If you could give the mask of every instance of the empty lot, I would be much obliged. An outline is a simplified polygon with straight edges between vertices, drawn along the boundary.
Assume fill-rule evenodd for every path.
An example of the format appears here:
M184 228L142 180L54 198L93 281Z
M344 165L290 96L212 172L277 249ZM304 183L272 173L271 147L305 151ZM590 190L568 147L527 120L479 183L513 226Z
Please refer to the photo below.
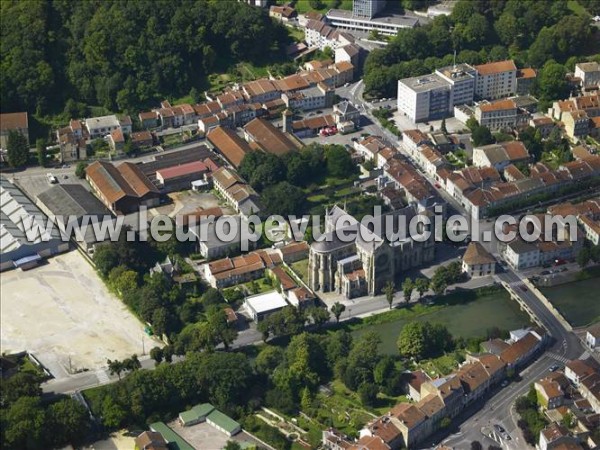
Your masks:
M26 272L15 270L3 273L0 277L1 300L0 331L1 352L13 352L26 350L32 353L58 378L68 376L70 370L87 369L94 370L106 365L106 359L119 359L142 353L143 326L126 308L123 303L109 292L92 268L79 252L74 251L49 259L45 265Z

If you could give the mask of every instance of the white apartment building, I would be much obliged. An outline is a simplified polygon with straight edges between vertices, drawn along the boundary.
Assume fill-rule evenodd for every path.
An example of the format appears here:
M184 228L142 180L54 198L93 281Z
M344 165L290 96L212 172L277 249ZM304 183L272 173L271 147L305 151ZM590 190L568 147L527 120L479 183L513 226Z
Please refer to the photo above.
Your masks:
M575 77L581 79L581 86L585 89L596 88L600 87L600 63L594 62L589 62L587 63L579 63L575 65L575 71L574 73Z
M100 138L109 135L113 131L121 128L121 124L115 115L96 117L85 119L85 125L87 129L91 139Z
M505 260L514 270L521 270L526 268L537 267L540 263L540 252L537 246L531 243L530 243L517 239L506 245L503 254Z
M517 87L516 79L517 69L513 60L507 60L474 66L477 72L475 91L476 97L488 99L497 99L515 95Z

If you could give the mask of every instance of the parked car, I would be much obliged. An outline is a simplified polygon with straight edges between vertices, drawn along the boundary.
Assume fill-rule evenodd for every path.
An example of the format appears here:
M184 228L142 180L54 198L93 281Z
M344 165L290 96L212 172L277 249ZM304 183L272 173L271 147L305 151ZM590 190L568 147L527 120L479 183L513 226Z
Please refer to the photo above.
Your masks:
M567 263L567 261L563 259L556 259L554 263L555 266L558 266L563 265Z
M545 270L541 272L541 275L547 275L551 273L551 271Z
M523 292L527 292L528 290L526 286L522 285L521 284L520 288Z
M552 365L549 369L550 372L554 372L560 368L560 366L556 364L554 365Z
M508 386L509 383L508 380L503 380L501 384L501 388L502 386L503 388L507 386Z

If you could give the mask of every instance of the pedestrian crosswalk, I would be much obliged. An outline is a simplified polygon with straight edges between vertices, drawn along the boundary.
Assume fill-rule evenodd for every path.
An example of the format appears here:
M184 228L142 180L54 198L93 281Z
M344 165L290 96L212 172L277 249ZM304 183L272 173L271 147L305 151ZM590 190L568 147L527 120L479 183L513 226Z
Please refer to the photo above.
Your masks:
M106 371L101 369L101 370L96 371L96 377L98 378L98 382L101 384L102 384L110 382L110 379Z
M566 357L559 355L556 354L551 352L547 352L546 355L553 359L554 359L564 364L566 364L570 361Z

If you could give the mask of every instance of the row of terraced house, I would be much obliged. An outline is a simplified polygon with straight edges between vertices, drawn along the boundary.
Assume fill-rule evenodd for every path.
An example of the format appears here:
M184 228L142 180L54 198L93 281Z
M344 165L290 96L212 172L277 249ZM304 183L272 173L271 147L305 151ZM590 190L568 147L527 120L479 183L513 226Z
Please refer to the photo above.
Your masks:
M359 439L355 442L333 429L323 431L323 444L325 448L336 450L344 449L353 450L394 450L402 448L413 448L441 428L444 419L453 419L467 407L487 394L489 390L503 380L508 369L520 370L539 352L546 340L546 334L540 330L514 330L507 342L501 341L495 346L482 344L492 350L485 353L468 355L465 362L456 370L449 375L433 379L421 371L406 373L405 392L412 401L399 403L388 412L367 424L359 433Z

